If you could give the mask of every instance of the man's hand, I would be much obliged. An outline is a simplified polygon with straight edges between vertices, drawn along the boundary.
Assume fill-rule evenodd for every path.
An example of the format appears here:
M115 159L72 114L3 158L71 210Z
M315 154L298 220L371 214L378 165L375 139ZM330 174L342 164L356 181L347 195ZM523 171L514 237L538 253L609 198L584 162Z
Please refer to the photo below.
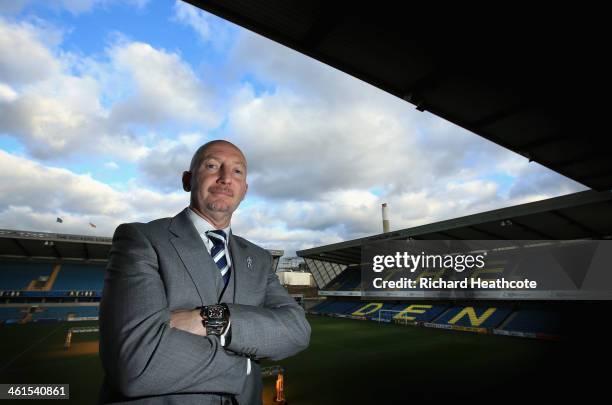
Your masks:
M171 312L170 326L190 333L202 336L206 336L206 330L202 324L202 320L199 309L195 309L193 310L180 310Z

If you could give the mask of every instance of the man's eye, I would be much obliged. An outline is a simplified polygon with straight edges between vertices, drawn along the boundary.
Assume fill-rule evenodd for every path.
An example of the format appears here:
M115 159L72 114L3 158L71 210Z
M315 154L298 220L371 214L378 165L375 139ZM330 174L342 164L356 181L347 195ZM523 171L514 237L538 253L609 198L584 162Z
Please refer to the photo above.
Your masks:
M205 166L209 169L215 169L217 166L218 165L211 163L209 163Z

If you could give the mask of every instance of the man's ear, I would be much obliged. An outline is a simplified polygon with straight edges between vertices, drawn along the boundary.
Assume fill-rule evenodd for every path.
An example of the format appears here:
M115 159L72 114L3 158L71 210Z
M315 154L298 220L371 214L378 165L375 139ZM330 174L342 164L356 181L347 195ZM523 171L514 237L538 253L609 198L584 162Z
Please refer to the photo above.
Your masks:
M184 171L182 177L182 182L184 191L189 192L191 191L191 172L187 171Z
M245 199L243 198L245 198L248 191L248 184L245 184L246 188L245 189L245 193L244 193L242 198L241 201Z

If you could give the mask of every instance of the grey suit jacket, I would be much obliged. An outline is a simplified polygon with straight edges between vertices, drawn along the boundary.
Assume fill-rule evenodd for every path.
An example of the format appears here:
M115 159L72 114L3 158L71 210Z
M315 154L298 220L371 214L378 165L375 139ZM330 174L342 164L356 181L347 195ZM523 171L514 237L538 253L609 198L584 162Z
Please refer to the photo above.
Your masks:
M105 374L99 403L184 404L222 404L234 402L241 404L261 404L261 375L258 360L265 358L277 360L293 355L307 347L310 336L310 328L303 311L280 284L272 269L269 252L232 233L229 238L232 267L231 280L222 296L223 282L219 271L186 213L182 211L175 217L156 220L146 224L140 223L122 224L116 229L109 258L100 310L100 355ZM170 311L192 308L226 301L230 310L232 337L229 346L223 349L217 336L203 337L169 327ZM247 376L247 356L253 359L251 373Z

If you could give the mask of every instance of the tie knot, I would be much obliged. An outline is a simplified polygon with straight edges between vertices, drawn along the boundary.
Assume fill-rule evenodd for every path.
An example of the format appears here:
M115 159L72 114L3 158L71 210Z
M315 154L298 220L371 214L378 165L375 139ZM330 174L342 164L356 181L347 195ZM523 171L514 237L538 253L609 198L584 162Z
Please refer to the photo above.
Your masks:
M215 245L220 244L225 244L226 242L226 233L222 230L210 230L212 231L207 231L206 233L209 238Z

